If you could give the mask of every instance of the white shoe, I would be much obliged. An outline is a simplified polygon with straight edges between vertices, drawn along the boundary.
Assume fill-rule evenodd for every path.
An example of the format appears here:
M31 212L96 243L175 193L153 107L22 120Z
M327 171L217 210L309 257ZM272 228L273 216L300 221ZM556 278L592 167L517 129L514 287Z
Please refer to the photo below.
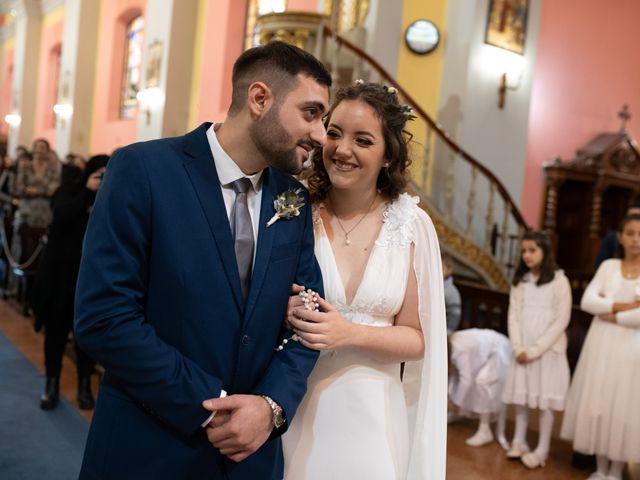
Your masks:
M506 454L507 458L512 459L520 459L524 454L529 452L530 448L525 444L514 443L513 444Z
M530 452L522 455L520 459L527 468L532 469L545 466L545 460L541 455L536 452Z
M465 443L472 447L480 447L492 442L494 438L490 428L487 426L483 427L480 427L472 437L466 439Z
M607 478L607 476L606 475L599 472L594 472L586 479L589 480L606 480Z

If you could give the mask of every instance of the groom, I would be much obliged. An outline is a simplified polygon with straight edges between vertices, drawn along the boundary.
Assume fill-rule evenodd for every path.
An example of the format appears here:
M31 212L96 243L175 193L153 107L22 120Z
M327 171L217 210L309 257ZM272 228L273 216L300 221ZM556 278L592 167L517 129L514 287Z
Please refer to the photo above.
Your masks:
M310 202L305 190L297 192L298 215L281 215L267 227L276 212L273 201L287 191L296 191L301 185L288 174L299 173L312 148L322 145L326 137L322 119L327 110L330 75L318 60L298 48L278 42L245 51L234 64L232 102L224 124L204 124L182 137L133 144L120 150L111 160L88 225L76 297L75 335L82 349L106 367L87 443L80 479L282 479L283 465L280 440L305 392L307 379L318 354L292 341L276 352L282 339L281 327L293 282L320 291L323 282L315 257Z

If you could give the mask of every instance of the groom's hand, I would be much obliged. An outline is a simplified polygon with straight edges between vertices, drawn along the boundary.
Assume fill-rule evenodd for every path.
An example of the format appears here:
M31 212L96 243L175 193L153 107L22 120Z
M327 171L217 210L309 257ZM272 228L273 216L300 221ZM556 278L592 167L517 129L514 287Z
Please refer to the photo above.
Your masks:
M272 417L272 410L268 404L262 397L255 395L231 395L224 398L215 398L203 401L203 407L208 410L218 412L206 429L207 436L211 444L232 461L237 462L243 460L260 448L269 437L273 428Z

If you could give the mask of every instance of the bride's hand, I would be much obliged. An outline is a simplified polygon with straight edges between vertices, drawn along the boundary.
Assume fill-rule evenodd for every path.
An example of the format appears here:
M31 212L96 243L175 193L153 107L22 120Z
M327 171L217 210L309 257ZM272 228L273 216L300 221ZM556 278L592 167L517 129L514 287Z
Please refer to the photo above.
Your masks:
M303 306L303 302L299 295L300 292L304 290L304 287L294 283L291 290L291 295L288 302L287 310L284 321L284 326L287 328L291 328L290 320L293 316L294 310Z
M299 338L300 343L309 348L316 350L328 350L346 347L350 344L356 325L344 318L334 307L321 297L317 297L319 305L323 312L310 311L303 308L297 308L293 311L293 315L289 320L292 327Z

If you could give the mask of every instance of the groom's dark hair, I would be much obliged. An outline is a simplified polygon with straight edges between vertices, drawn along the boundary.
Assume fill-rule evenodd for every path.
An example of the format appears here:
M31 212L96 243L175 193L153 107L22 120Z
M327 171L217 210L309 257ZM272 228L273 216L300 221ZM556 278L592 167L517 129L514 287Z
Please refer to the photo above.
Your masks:
M232 101L229 110L231 114L238 112L245 104L247 97L247 90L250 84L257 81L264 82L273 92L280 102L284 96L279 93L292 89L296 75L301 73L314 79L317 83L330 87L332 83L331 75L320 61L309 53L295 46L279 41L272 41L270 43L249 49L240 55L234 64L232 78Z

